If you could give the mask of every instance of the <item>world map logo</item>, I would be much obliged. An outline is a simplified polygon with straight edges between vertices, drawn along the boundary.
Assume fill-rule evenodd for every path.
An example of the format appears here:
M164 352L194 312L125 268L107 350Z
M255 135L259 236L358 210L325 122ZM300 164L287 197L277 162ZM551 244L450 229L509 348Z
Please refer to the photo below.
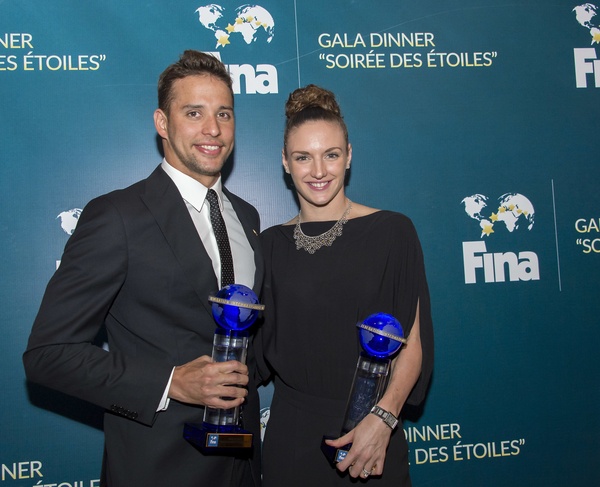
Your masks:
M63 231L69 235L72 235L75 229L82 211L80 208L76 208L61 212L56 218L60 220L60 224Z
M222 6L215 4L209 4L198 8L195 12L198 14L200 24L205 28L213 32L217 40L215 48L222 48L234 41L240 36L248 45L254 42L264 34L267 43L271 42L274 36L274 31L275 23L270 13L265 9L258 5L243 5L235 9L235 15L230 22L224 21L225 10Z
M481 238L488 237L495 232L495 228L502 224L500 227L511 233L523 227L530 231L534 225L535 213L534 207L528 198L521 194L517 193L507 193L498 198L498 205L496 210L488 210L489 197L481 194L475 194L464 198L461 202L464 206L465 211L469 217L479 222L481 230Z
M591 44L600 44L600 24L597 19L598 7L590 3L585 3L574 8L576 19L580 25L588 29L592 38Z

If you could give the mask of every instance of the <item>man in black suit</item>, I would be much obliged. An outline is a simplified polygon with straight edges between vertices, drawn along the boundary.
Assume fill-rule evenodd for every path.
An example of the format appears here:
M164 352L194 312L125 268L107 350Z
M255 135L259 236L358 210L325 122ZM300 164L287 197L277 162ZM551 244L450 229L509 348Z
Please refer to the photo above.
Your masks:
M210 218L210 204L205 200L209 188L215 189L230 243L236 282L259 291L263 275L262 258L258 245L259 215L253 207L221 186L221 170L233 149L235 127L232 82L223 64L212 56L195 51L185 51L180 60L167 68L159 77L159 106L154 115L155 127L163 142L165 160L148 178L124 189L91 200L82 213L75 231L67 243L61 264L49 283L23 358L28 379L105 407L105 451L101 484L111 487L194 487L203 485L231 487L260 485L259 400L253 378L254 361L251 349L247 366L235 361L215 363L210 360L215 325L207 297L221 287L221 260ZM250 459L203 454L183 439L184 422L201 423L205 406L227 408L243 405L243 427L254 432L254 447ZM92 344L103 326L108 337L108 351Z

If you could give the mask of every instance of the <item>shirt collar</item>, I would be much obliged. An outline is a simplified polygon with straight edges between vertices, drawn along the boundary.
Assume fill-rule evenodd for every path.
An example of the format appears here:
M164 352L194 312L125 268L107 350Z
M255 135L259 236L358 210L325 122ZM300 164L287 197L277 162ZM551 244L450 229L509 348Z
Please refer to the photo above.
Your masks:
M171 165L164 158L160 166L167 174L172 179L184 200L194 207L199 213L205 201L208 190L209 189L196 180L180 171ZM223 199L221 175L211 188L217 193L220 208L223 212Z

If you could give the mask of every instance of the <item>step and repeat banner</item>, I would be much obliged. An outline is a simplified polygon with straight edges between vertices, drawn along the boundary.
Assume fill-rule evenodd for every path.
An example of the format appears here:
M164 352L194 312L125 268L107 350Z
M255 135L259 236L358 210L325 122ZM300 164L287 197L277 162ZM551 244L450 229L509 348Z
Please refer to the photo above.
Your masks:
M261 214L263 229L292 218L298 209L280 167L285 101L292 90L312 82L336 92L342 106L354 151L347 195L354 201L407 214L414 221L422 241L431 291L436 343L436 361L430 392L422 409L410 412L404 427L410 446L411 475L415 486L590 486L599 484L600 434L600 296L600 0L596 3L480 0L433 1L261 0L258 5L226 0L211 5L197 0L139 2L107 0L100 2L22 0L0 3L0 98L2 237L0 372L2 376L0 486L97 487L103 450L102 411L86 403L25 382L21 358L40 300L84 205L94 197L146 177L162 161L152 119L158 74L188 48L216 53L232 72L236 97L237 135L235 152L226 173L226 186L255 205ZM267 423L271 388L262 388L263 418Z

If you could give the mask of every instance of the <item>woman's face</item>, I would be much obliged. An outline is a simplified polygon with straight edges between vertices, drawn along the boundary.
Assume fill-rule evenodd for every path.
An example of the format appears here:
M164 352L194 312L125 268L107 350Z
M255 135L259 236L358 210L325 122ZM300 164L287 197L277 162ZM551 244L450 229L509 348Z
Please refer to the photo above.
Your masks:
M346 143L342 128L336 122L322 121L309 121L293 129L289 133L287 143L287 153L283 153L283 167L291 176L300 200L302 209L306 209L306 204L315 207L325 207L330 205L334 218L339 218L337 214L339 207L345 205L344 183L346 170L350 167L352 152L351 145Z

